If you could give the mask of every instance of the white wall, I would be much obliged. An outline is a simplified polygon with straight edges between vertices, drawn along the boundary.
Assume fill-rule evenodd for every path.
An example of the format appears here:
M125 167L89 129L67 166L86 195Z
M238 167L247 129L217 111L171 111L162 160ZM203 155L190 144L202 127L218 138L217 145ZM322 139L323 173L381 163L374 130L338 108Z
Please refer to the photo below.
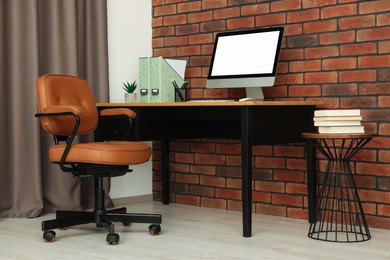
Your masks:
M138 57L152 56L152 30L151 25L152 17L151 13L152 11L151 0L107 0L108 12L108 33L109 63L109 76L110 102L124 102L124 97L123 82L132 82L135 80L139 83L138 74ZM131 167L134 171L124 176L111 179L111 187L110 196L113 198L118 198L149 194L152 194L152 167L151 161L145 164ZM139 88L136 91L139 100Z

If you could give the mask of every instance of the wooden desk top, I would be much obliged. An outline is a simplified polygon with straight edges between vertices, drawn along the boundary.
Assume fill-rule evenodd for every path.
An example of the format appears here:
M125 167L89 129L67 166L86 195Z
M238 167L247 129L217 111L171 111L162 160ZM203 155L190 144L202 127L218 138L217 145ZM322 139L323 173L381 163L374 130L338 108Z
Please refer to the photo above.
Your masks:
M315 106L324 104L324 102L318 101L215 101L217 102L211 101L199 101L193 102L147 102L143 103L139 102L135 103L97 103L96 105L99 107L128 107L126 106L133 107L162 107L160 106L169 107L180 107L203 106Z

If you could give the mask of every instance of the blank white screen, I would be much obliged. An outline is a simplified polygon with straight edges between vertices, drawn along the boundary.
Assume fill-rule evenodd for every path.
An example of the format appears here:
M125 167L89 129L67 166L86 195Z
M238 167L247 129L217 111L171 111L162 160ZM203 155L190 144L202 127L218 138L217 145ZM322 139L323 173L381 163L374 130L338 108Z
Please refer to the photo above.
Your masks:
M264 74L273 72L275 57L279 35L279 31L273 31L269 32L262 32L250 34L223 36L219 37L215 53L211 76L243 75L254 74Z

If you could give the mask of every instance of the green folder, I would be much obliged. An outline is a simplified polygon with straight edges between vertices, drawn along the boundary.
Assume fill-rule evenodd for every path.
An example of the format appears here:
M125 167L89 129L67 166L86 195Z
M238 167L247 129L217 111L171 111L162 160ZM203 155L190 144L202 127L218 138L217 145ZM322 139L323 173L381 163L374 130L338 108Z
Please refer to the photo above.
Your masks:
M164 58L160 57L153 57L149 58L139 58L140 74L140 80L141 90L140 88L141 96L141 102L175 102L175 90L172 81L176 81L176 83L181 87L184 83L184 79L171 66ZM144 95L146 91L148 95Z

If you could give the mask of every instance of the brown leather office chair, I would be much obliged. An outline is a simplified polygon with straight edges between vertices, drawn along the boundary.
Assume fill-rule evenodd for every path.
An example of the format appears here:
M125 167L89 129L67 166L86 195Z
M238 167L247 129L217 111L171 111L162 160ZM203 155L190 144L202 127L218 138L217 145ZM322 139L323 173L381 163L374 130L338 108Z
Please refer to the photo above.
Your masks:
M121 176L131 171L128 166L144 163L148 161L151 155L151 149L149 145L141 142L121 141L82 143L74 143L75 136L89 133L97 127L99 117L94 98L88 83L84 80L73 76L52 74L40 76L37 80L37 92L39 113L35 116L40 118L43 129L54 136L54 145L50 147L49 154L50 161L59 165L64 172L71 172L76 178L92 177L95 181L95 208L92 212L56 211L56 219L44 221L42 223L43 239L49 242L54 241L56 234L52 229L60 228L89 223L96 223L97 227L105 227L108 231L107 240L108 244L118 244L119 236L114 230L113 222L121 222L128 226L131 222L142 223L153 223L149 226L149 230L152 235L160 234L161 229L160 225L162 218L160 214L134 214L126 213L126 207L112 210L106 210L104 201L103 178ZM126 116L130 120L136 116L135 112L129 109L113 109L102 110L99 116Z

